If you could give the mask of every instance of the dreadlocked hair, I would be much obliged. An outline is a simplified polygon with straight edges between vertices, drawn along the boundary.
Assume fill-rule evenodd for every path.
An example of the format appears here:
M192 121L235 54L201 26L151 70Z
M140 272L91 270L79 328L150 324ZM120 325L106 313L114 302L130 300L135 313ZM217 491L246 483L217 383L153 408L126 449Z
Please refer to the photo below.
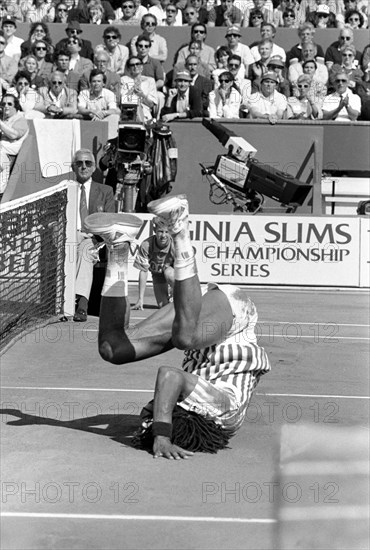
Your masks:
M176 406L172 415L172 432L171 443L189 451L210 453L214 454L222 449L227 448L229 440L234 433L224 429L212 420L195 413ZM132 442L134 446L145 450L152 451L154 440L152 430L152 425L135 434Z

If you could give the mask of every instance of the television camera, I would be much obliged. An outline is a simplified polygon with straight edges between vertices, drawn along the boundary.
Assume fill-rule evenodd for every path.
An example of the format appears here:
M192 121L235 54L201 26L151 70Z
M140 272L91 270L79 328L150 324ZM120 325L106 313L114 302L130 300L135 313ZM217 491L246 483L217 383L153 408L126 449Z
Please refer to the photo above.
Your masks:
M118 137L108 141L104 148L104 154L100 161L100 168L105 171L108 167L113 173L112 180L116 183L115 194L116 208L117 212L125 212L146 211L146 205L149 201L171 191L170 182L175 180L177 166L177 155L173 155L169 163L171 170L161 172L161 181L155 172L158 165L163 161L163 157L167 152L166 144L173 144L172 134L168 126L160 123L156 124L145 124L140 121L137 104L122 104L121 113L118 129ZM162 154L158 156L158 147Z
M207 176L210 186L210 200L215 204L231 203L235 212L249 212L254 214L261 210L266 196L287 206L293 211L299 206L303 204L312 188L311 184L304 183L289 174L275 169L271 166L259 162L255 157L257 150L243 138L238 136L232 131L212 119L203 119L202 123L221 143L227 150L226 154L218 155L215 164L209 168L201 164L202 174Z

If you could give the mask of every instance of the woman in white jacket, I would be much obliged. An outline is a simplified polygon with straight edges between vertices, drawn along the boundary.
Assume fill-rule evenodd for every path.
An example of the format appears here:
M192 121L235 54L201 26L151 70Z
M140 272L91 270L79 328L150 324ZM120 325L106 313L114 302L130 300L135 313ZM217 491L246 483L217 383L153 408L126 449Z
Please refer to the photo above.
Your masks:
M208 109L210 118L224 118L235 119L240 118L240 110L242 106L242 96L240 91L234 80L234 77L231 72L225 71L219 75L219 87L217 88L209 94L209 105Z

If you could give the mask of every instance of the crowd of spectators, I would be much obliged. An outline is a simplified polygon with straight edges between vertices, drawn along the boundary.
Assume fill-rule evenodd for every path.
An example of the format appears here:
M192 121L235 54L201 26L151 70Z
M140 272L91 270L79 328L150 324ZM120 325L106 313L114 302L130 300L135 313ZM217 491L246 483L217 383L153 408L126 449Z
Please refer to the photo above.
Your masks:
M55 2L44 0L0 0L0 39L1 97L12 95L17 98L20 112L26 118L77 118L91 120L115 119L119 115L121 104L138 104L138 117L146 122L159 117L168 122L175 119L201 117L266 119L272 124L281 119L315 119L349 121L370 120L370 45L359 51L356 46L356 29L368 27L369 3L361 0L218 0L214 3L203 0L120 0L71 0ZM189 26L188 42L169 54L166 39L161 34L161 26ZM315 39L315 29L338 27L338 38L325 50ZM289 27L297 36L297 43L287 51L276 39L277 27ZM206 43L208 34L214 26L225 28L224 41L215 48ZM252 44L244 44L242 27L259 27L260 40ZM52 21L64 26L65 38L53 44L48 25ZM98 44L91 44L84 23L101 25L101 37ZM123 25L136 25L139 31L131 40L125 42ZM29 36L24 40L18 36L17 22L29 22ZM163 65L171 59L172 69L166 72Z

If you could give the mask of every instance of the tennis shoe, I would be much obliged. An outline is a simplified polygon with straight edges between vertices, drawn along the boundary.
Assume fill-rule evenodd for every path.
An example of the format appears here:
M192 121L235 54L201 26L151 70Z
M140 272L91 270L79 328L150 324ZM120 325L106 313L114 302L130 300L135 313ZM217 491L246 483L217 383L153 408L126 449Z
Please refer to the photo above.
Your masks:
M103 238L106 244L113 246L134 241L142 225L140 218L134 215L125 213L108 213L100 212L89 215L85 218L84 225L87 231Z
M149 212L162 219L166 224L169 232L173 235L178 233L188 226L188 220L189 212L188 203L186 195L175 195L177 196L167 197L150 202L147 206Z

